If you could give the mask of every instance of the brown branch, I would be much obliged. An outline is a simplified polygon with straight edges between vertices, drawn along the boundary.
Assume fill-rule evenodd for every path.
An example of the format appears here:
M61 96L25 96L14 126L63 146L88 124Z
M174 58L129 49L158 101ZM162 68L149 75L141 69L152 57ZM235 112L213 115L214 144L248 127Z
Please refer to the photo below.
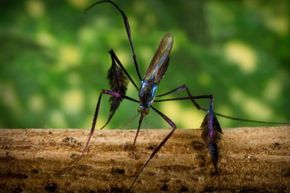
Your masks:
M74 167L59 175L55 174L69 165L77 156L85 143L89 131L80 129L70 130L65 129L60 130L44 129L11 130L1 129L0 134L0 192L125 192L132 181L135 173L147 158L154 147L155 147L170 130L141 130L135 150L130 147L134 140L135 131L108 130L96 131L91 142L89 153ZM221 159L219 164L221 185L221 192L290 192L290 126L286 127L248 128L226 129L220 145L221 151ZM218 191L218 183L217 176L213 174L213 168L205 146L200 137L200 130L177 130L140 176L132 192L211 192Z

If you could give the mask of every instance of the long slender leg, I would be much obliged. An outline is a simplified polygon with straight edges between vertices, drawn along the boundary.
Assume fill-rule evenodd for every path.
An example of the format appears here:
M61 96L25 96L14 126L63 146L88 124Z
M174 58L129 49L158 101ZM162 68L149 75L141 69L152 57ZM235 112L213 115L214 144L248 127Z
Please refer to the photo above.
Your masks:
M218 142L220 139L220 135L222 134L222 130L219 123L215 116L216 114L213 109L213 100L214 100L212 95L202 95L198 96L194 96L186 97L175 98L165 99L157 101L155 102L161 102L175 100L181 100L206 99L210 99L209 109L206 109L202 107L200 109L208 112L204 119L202 124L201 127L203 129L202 136L203 139L207 145L212 161L215 171L218 177L218 186L220 191L220 177L218 168L219 154Z
M187 100L202 99L210 99L214 96L210 95L197 95L199 96L195 96L179 97L174 98L160 99L153 101L156 102L164 102L168 101L181 100ZM200 109L204 110L206 108L200 107Z
M113 117L116 111L115 111L111 114L110 115L106 123L101 127L100 128L99 130L101 130L105 128L109 123ZM122 98L125 99L129 100L133 102L139 103L138 100L132 98L125 95L122 95ZM110 90L106 90L107 92ZM110 91L111 93L113 92L111 91Z
M137 90L139 91L139 88L138 87L132 78L124 67L119 59L113 50L110 50L109 52L111 56L111 59L115 61L116 61L119 66L123 71L132 83Z
M138 100L132 98L127 96L122 96L118 93L110 90L103 89L100 94L98 98L98 100L95 111L94 116L92 123L91 129L86 143L84 148L81 153L79 157L72 162L69 167L65 168L65 169L60 171L59 173L62 173L68 170L74 166L74 165L80 161L86 152L90 141L93 135L97 121L97 120L99 113L100 106L103 94L110 95L114 97L121 97L124 99L134 102L138 103ZM107 123L103 126L100 128L102 129L108 124L112 117L108 119Z
M130 46L131 51L132 53L132 57L134 62L135 68L139 78L140 81L141 79L141 75L139 70L139 66L137 62L137 58L135 52L132 39L131 36L131 31L129 22L127 17L123 10L117 5L113 2L109 0L103 0L94 3L84 10L85 13L96 5L102 3L109 3L113 5L120 13L122 16L128 38Z
M84 152L86 151L91 138L94 132L95 127L97 122L98 115L99 113L100 105L102 94L105 94L110 95L114 97L123 97L121 98L126 99L134 102L138 102L137 100L127 96L121 96L119 93L111 91L112 90L107 90L103 89L101 92L101 93L99 97L95 112L93 120L91 129L88 140L87 141L85 147L83 151ZM102 129L108 124L112 117L111 118L110 116L109 121L107 121L105 125L100 128Z
M174 100L191 100L191 101L195 99L208 99L210 100L209 104L209 108L207 109L200 107L199 109L205 110L208 111L207 115L206 115L202 124L201 127L203 129L202 136L208 147L210 155L211 155L213 165L217 175L218 175L218 185L220 190L220 178L218 168L219 153L219 149L217 143L218 142L220 138L220 134L222 134L222 130L215 116L215 114L213 108L213 96L211 95L201 95L199 96L194 96L175 98L159 100L159 102ZM174 92L174 90L171 91Z
M91 128L90 133L85 146L82 152L82 153L86 152L88 145L94 132L97 121L98 116L100 107L100 102L101 104L102 95L105 93L102 91L99 96L95 111L92 124Z
M172 128L172 130L170 132L161 142L154 150L150 156L147 160L138 171L130 187L129 188L128 192L130 192L139 176L140 176L142 172L151 160L166 142L171 136L174 132L176 128L176 126L174 122L169 118L161 112L152 106L150 107L163 118Z
M191 97L193 96L190 92L187 86L186 85L182 85L178 87L167 92L163 94L158 95L155 97L160 97L165 96L172 93L182 91L186 91L189 98L192 102L194 106L198 109L200 109L201 108L199 104Z
M256 123L265 124L274 124L289 125L290 123L288 122L281 122L265 121L256 120L241 118L235 117L227 115L222 114L215 111L215 115L223 118L239 121L246 122ZM204 108L200 108L205 111L207 110Z
M94 132L95 127L97 120L100 107L100 102L101 104L102 95L105 93L101 92L98 98L98 100L95 111L94 116L92 123L92 125L89 136L86 143L84 148L79 156L74 160L72 162L69 166L57 172L57 174L61 174L64 173L70 169L81 160L84 155L84 154L86 151L89 144L91 138Z
M111 70L113 66L118 65L123 72L124 73L125 73L128 78L134 86L138 92L138 90L139 90L136 84L132 78L124 67L121 62L117 56L112 49L111 51L110 49L109 53L111 57L112 62L112 66L108 73L109 73L108 77L110 81L113 81L114 79L114 77L112 77L117 75L115 74L111 74L112 71ZM125 80L123 84L123 78L119 77L119 78L117 81L109 83L111 84L111 89L113 89L113 91L120 93L126 92L126 88L124 91L119 85L117 88L117 90L113 88L115 85L116 83L117 85L121 84L125 87L127 88L127 84ZM115 106L113 109L111 108L109 116L107 122L99 129L101 130L106 127L109 122L110 122L114 115L116 111L116 110ZM117 99L117 101L119 101L120 102L122 100Z
M289 125L289 123L285 122L281 122L265 121L255 120L242 118L226 115L223 114L215 111L215 115L224 118L238 121L249 122L255 123L270 124L276 124ZM180 97L164 99L160 99L153 101L156 102L162 102L178 100L184 100L201 99L209 99L213 97L212 95L198 95L200 96L196 96ZM207 111L208 111L208 109L203 107L200 107L200 110Z

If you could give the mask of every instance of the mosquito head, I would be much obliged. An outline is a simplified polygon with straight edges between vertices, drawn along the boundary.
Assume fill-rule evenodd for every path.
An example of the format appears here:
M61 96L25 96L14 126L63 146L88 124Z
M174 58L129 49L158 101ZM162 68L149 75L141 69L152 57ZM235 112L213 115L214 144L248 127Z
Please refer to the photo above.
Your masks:
M142 106L143 105L140 105L138 110L137 111L142 114L140 115L144 117L150 112L150 108Z

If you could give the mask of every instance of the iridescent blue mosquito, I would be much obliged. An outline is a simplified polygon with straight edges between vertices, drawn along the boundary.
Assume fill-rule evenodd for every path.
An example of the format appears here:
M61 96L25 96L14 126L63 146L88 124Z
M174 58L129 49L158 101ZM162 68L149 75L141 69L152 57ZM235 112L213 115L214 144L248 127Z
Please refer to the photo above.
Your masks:
M162 38L158 48L146 71L146 72L142 79L139 67L131 36L130 24L125 13L120 8L120 7L110 0L102 0L104 1L95 2L84 11L86 12L98 4L103 3L108 3L118 10L123 19L128 39L135 68L140 82L140 86L138 86L129 74L117 56L114 50L112 48L109 52L112 64L108 72L107 77L110 85L110 89L102 89L99 95L95 111L89 136L81 155L74 163L80 160L84 153L87 151L89 143L94 132L98 117L103 95L110 95L110 110L108 118L105 124L99 129L102 129L106 127L113 117L116 111L124 99L139 104L139 109L138 109L140 116L136 134L133 143L135 145L142 122L145 116L152 110L159 115L169 124L172 129L156 147L153 151L150 156L138 170L128 190L131 191L136 181L150 161L173 134L176 128L176 124L168 117L154 106L155 103L177 100L190 100L197 109L207 112L201 126L202 130L202 137L209 151L216 173L219 174L218 166L219 154L218 141L221 139L222 129L216 117L217 116L223 117L235 120L260 123L269 123L276 124L276 122L267 122L244 119L229 116L214 112L214 98L212 94L206 95L193 96L186 85L179 86L165 93L157 95L158 86L168 67L170 54L174 41L173 35L169 33L165 34ZM129 82L131 82L139 94L139 100L133 98L126 95L127 87ZM164 96L177 92L185 92L186 96L174 98L167 98L163 99ZM209 107L205 108L199 105L195 100L204 99L209 100Z

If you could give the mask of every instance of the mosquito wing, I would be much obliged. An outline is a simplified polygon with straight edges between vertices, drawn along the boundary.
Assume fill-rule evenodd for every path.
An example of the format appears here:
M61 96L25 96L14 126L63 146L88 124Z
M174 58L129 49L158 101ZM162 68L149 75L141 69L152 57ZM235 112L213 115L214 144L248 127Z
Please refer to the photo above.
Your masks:
M160 81L163 77L167 69L169 62L169 55L173 45L173 37L170 33L166 33L168 34L165 34L161 41L157 50L148 68L144 77L145 82L146 81L152 80L155 82L153 83L159 84Z

